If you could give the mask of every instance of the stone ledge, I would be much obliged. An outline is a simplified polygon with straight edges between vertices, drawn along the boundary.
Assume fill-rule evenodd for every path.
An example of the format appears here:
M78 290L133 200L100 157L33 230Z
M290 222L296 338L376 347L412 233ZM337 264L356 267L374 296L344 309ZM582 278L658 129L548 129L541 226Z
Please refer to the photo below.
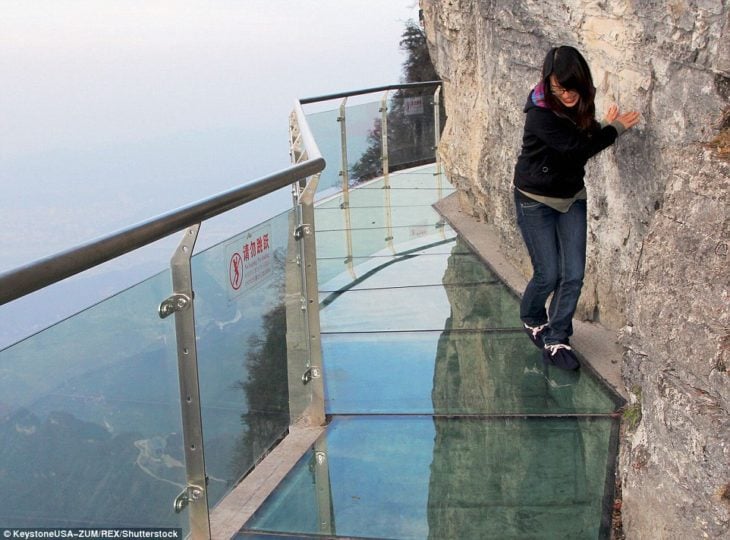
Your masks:
M502 251L498 237L493 226L480 221L461 211L457 191L433 205L435 209L443 216L462 238L488 265L519 298L527 283L526 279L513 264L509 262ZM570 341L590 368L600 377L617 393L626 400L628 396L621 375L621 362L623 351L617 342L615 333L596 323L574 320L574 334Z
M211 530L211 538L215 540L228 540L239 531L309 448L324 430L325 426L310 427L290 426L288 435L250 472L212 511L210 516Z

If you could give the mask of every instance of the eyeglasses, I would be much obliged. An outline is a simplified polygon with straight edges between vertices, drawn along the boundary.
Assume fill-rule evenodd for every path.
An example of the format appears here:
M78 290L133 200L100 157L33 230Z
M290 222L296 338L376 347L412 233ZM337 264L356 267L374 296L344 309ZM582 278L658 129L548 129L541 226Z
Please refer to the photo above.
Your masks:
M572 95L576 95L578 92L575 90L566 89L558 86L554 87L551 87L551 92L552 94L557 96L561 96L565 94Z

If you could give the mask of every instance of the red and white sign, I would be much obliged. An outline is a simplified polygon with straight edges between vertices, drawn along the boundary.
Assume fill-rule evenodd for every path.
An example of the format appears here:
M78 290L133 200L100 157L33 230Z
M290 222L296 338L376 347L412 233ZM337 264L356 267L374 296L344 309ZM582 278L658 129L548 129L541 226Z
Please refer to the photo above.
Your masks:
M266 226L253 230L239 237L228 245L226 250L228 265L227 269L230 295L235 296L264 282L272 273L271 233L270 224Z
M410 97L404 99L404 111L406 116L415 115L420 115L424 114L424 106L423 99L420 95L416 97Z
M243 269L243 261L241 255L236 251L231 257L230 261L229 270L229 281L232 288L237 291L240 287L242 283Z

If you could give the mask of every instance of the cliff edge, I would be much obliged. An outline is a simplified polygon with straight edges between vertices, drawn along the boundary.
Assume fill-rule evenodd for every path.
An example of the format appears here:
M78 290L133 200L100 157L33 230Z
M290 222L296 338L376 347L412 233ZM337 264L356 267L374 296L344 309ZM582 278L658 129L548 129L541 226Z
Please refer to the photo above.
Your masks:
M544 53L552 46L566 43L580 48L590 63L597 89L597 110L599 114L615 101L625 110L640 110L643 122L589 164L586 181L589 195L589 238L587 274L577 318L598 322L615 332L624 352L622 371L625 385L633 401L620 456L624 529L628 538L727 538L730 520L730 394L727 369L730 359L729 272L730 214L728 210L729 160L713 141L726 140L730 124L730 6L720 0L618 0L614 2L567 0L420 0L432 59L443 81L448 119L439 149L449 178L459 188L461 209L494 226L500 237L501 249L526 276L531 266L515 223L511 186L514 162L520 147L523 122L522 106L531 87L537 82Z

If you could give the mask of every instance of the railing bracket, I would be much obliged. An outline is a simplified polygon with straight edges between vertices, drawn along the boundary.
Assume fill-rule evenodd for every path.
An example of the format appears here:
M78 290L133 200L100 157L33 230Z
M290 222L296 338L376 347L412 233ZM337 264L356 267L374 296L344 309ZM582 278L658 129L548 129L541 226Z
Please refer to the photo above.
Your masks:
M200 499L203 495L204 491L201 487L193 485L189 485L174 499L174 509L175 513L181 513L190 502Z
M308 224L303 224L295 228L294 237L297 241L298 240L302 239L305 235L310 235L311 233L311 226Z
M302 382L306 385L314 379L320 378L321 374L319 367L313 366L306 370L302 376Z
M175 313L183 310L189 308L191 304L191 300L187 295L181 294L174 294L161 303L158 309L159 316L163 319Z

